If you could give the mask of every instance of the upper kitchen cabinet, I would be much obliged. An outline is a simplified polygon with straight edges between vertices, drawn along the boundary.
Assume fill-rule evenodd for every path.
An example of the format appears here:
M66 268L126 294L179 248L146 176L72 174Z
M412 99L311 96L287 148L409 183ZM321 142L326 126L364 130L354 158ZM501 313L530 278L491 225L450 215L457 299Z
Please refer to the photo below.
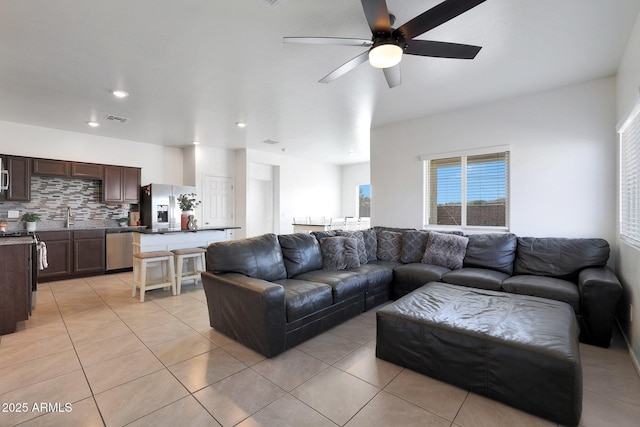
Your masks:
M71 162L66 161L45 159L39 159L36 158L32 159L33 165L33 174L38 175L55 176L68 177L70 173L70 166Z
M128 167L114 166L104 166L103 187L103 202L106 203L134 204L139 203L139 195L141 179L141 169Z
M103 165L97 164L47 159L41 159L36 158L32 159L33 164L32 169L34 175L56 176L61 177L68 177L84 179L97 179L101 180L103 177Z
M9 186L8 190L4 191L0 194L0 200L13 201L31 201L31 158L12 156L1 156L3 166L8 172L9 182Z
M103 170L104 166L100 164L85 163L77 162L71 162L71 176L76 178L97 179L103 179Z

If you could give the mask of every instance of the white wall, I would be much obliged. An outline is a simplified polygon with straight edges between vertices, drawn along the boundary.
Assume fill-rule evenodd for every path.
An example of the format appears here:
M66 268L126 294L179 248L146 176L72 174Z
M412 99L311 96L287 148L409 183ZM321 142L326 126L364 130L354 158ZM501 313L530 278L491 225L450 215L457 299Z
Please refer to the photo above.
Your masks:
M640 249L628 244L623 240L617 239L616 273L623 283L624 291L623 301L619 306L618 319L621 324L623 331L629 342L632 356L636 365L636 369L640 372L640 326L638 326L640 318ZM618 70L617 87L617 119L621 120L639 92L640 82L640 15L639 15ZM633 307L633 322L630 321L630 303Z
M372 197L372 224L421 228L423 211L422 183L423 175L420 155L503 145L509 145L511 152L510 207L511 231L519 235L573 237L602 237L613 243L615 239L615 133L615 79L607 78L537 94L427 117L373 129L371 145L371 184L376 193Z
M183 177L183 157L181 149L81 133L0 121L0 153L4 154L108 164L137 167L142 167L141 183L145 184L153 182L160 183L174 183L181 184Z
M341 169L342 177L342 191L341 206L342 208L340 217L347 216L355 217L357 213L357 206L359 201L358 190L358 186L361 185L370 184L370 162L347 165L343 165Z
M183 185L192 185L196 187L196 193L202 197L204 193L203 188L205 176L231 177L235 177L236 154L236 150L230 150L211 147L199 146L191 146L183 148ZM202 220L202 204L194 211L199 224L205 224ZM227 224L231 226L236 224Z
M252 195L248 192L242 197L239 180L244 180L246 186L246 178L248 171L247 165L252 163L279 166L279 218L274 218L274 228L278 233L285 234L293 232L292 221L294 216L339 216L341 209L341 173L340 166L326 163L305 161L288 156L268 153L251 150L239 150L246 154L239 154L236 165L244 163L244 172L237 169L236 182L236 203L237 225L246 224L246 202ZM244 217L240 219L242 212Z

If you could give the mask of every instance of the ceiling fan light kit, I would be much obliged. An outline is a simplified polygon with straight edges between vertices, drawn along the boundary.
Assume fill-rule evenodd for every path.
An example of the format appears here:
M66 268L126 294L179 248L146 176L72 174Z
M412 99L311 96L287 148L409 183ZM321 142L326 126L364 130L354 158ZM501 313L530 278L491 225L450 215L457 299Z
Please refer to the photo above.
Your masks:
M371 40L343 38L339 37L285 37L282 42L289 43L296 43L369 47L368 56L366 51L345 63L321 79L321 83L328 83L342 76L367 60L367 55L371 66L383 69L385 77L390 88L397 86L402 82L399 64L404 54L428 57L463 59L474 59L482 47L477 46L455 43L426 40L415 40L414 38L423 34L464 13L487 0L446 0L428 10L397 28L393 28L395 17L389 13L385 0L361 0L367 22L372 34Z
M396 44L389 42L378 44L373 46L369 52L369 61L372 66L378 68L388 68L397 65L402 60L403 49Z

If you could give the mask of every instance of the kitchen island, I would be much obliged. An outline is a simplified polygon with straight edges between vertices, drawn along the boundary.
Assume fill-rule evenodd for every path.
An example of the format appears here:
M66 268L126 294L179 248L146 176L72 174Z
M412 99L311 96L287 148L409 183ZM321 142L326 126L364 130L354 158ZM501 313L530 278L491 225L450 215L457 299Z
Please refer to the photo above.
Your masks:
M229 240L233 240L233 231L241 227L226 226L224 227L210 227L194 230L168 229L140 229L134 230L133 243L133 253L159 251L169 251L177 249L182 249L200 247L205 248L211 243Z

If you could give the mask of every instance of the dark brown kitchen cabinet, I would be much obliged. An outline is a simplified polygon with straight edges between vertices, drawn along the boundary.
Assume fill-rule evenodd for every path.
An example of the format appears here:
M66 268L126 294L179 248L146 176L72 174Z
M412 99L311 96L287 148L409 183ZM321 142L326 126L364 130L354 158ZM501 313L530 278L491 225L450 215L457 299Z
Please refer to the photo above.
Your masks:
M41 241L45 242L47 248L48 262L48 268L39 272L39 281L43 282L97 274L105 274L105 230L99 229L97 230L59 231L46 231L37 233Z
M12 156L2 156L3 166L9 172L9 186L8 190L4 191L0 194L0 200L15 201L31 201L31 158Z
M33 165L33 174L38 175L55 176L66 177L70 176L71 162L59 160L43 159L39 159L35 158L32 159Z
M12 333L16 331L17 322L28 319L30 311L30 304L31 282L30 274L31 262L31 245L25 244L18 244L16 245L0 245L0 295L0 335Z
M46 244L47 252L48 267L44 270L40 270L38 274L38 281L42 282L65 279L72 276L72 256L71 235L71 231L45 231L41 232L37 232L39 239Z
M86 163L76 162L71 162L71 176L73 177L91 179L103 179L103 165L99 164Z
M83 231L73 231L73 257L74 261L73 270L74 275L99 274L104 273L106 268L105 253L105 230L83 230Z
M106 203L134 204L139 202L139 194L141 175L141 170L137 168L104 165L103 187L103 202Z

